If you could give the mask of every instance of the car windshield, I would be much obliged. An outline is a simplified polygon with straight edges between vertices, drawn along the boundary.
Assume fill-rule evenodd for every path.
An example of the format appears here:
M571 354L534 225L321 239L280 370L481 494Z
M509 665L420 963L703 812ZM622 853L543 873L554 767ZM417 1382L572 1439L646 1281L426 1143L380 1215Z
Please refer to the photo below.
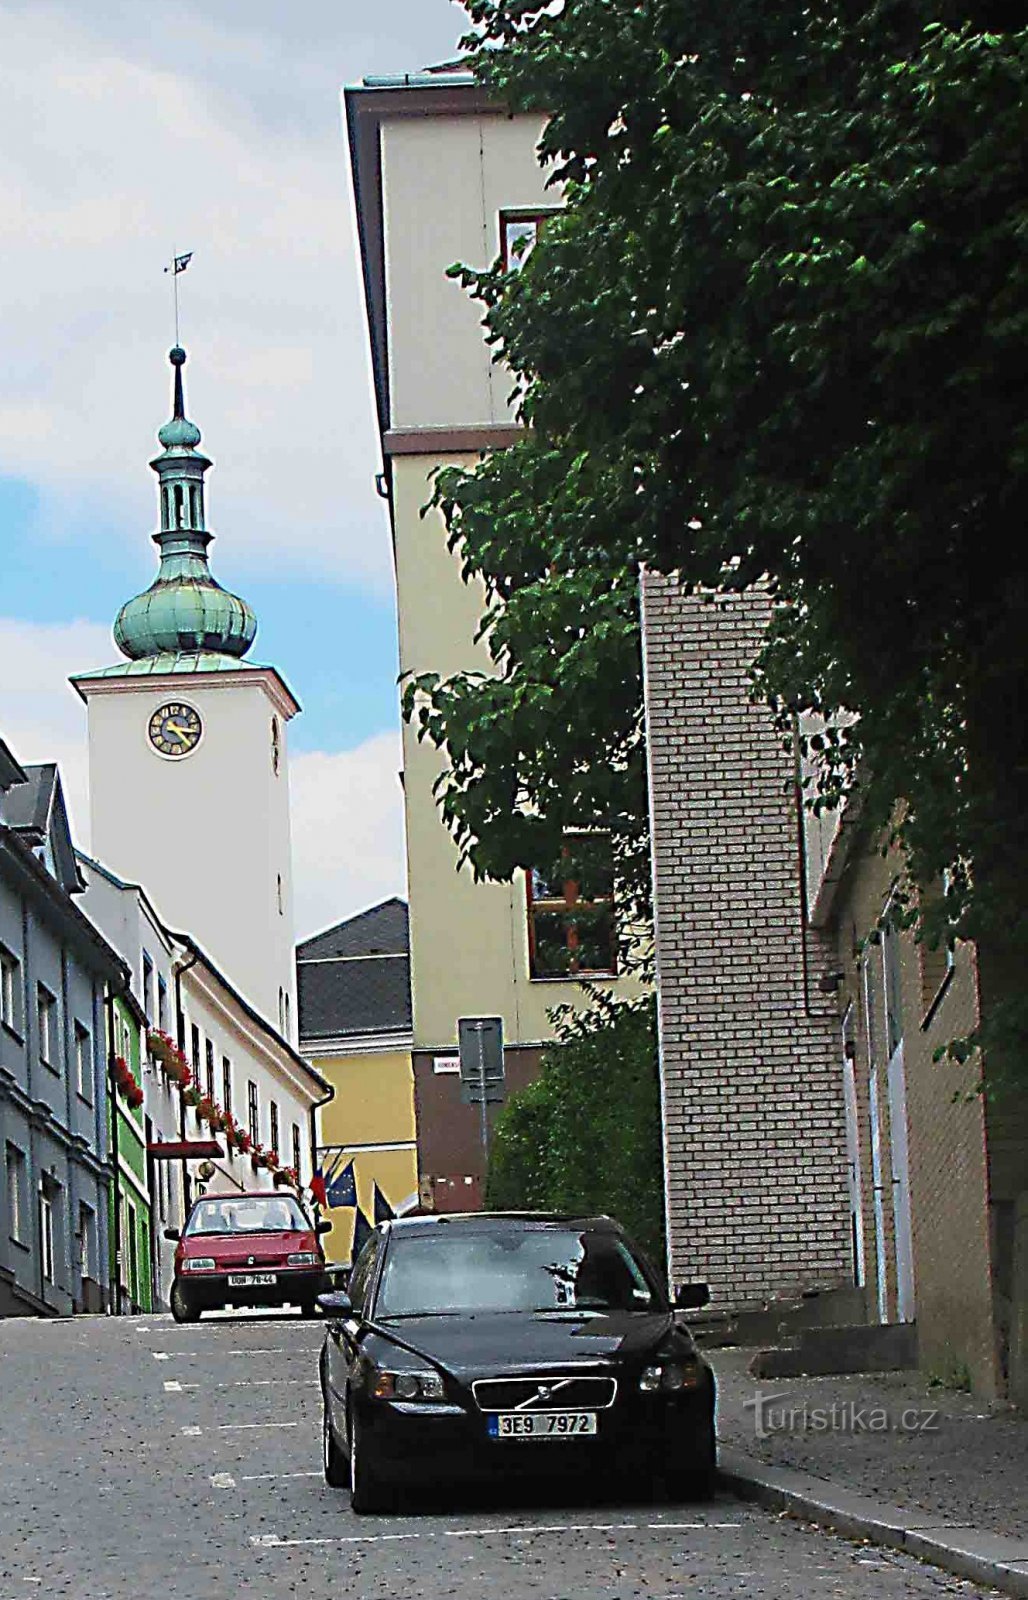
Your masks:
M186 1236L209 1234L224 1234L310 1231L311 1225L294 1198L287 1195L259 1196L241 1196L201 1200L194 1208L184 1231Z
M406 1237L396 1231L391 1235L374 1315L383 1318L481 1312L638 1311L664 1306L661 1291L623 1240L608 1231L530 1227L485 1231L420 1234Z

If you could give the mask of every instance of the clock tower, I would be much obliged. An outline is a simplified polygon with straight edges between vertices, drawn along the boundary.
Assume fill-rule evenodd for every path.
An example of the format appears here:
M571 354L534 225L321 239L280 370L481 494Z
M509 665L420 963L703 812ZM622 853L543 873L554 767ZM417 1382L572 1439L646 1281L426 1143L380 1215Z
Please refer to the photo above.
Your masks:
M204 498L209 459L199 451L201 432L185 413L183 375L186 353L178 345L169 352L174 373L173 416L157 433L162 450L150 464L158 477L160 566L152 585L122 606L114 626L114 641L127 660L73 677L72 683L88 706L89 778L93 854L122 878L143 886L170 928L190 933L253 1007L295 1043L295 985L286 730L299 705L276 669L244 660L257 634L256 617L245 601L223 589L210 572Z

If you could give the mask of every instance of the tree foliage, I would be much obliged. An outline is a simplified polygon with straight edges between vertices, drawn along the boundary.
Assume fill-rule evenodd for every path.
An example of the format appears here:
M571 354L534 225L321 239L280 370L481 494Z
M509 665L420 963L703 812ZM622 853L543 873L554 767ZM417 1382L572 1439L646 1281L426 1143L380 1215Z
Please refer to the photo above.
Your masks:
M497 1121L487 1186L487 1205L501 1209L522 1208L614 1215L631 1232L659 1267L665 1261L663 1183L655 1005L652 998L634 1002L615 1002L597 992L589 1009L576 1013L566 1006L557 1013L557 1043L544 1049L540 1078L513 1097Z
M826 718L816 803L834 803L860 773L864 816L885 827L894 814L914 886L948 881L929 936L978 938L994 1058L1024 1064L1028 1034L1028 723L1025 718L1028 565L1024 551L1028 201L1028 37L1022 8L994 0L840 0L830 7L737 0L467 0L476 71L506 104L550 115L540 150L567 202L520 271L462 272L485 309L488 338L513 375L525 438L472 471L445 473L436 494L467 563L508 606L525 596L524 626L508 653L496 634L504 687L460 694L458 715L439 684L430 691L433 736L464 737L446 802L483 869L501 872L522 846L498 845L502 806L474 807L490 778L478 738L507 695L536 704L548 764L563 751L573 694L583 723L596 715L598 769L640 735L638 676L625 677L623 696L594 651L595 676L540 672L553 606L581 604L580 626L609 616L596 589L615 595L620 661L627 660L631 591L641 562L679 575L685 587L738 590L765 579L777 609L754 679L784 723L806 711ZM625 815L641 803L639 780L616 791ZM511 801L521 754L505 769Z

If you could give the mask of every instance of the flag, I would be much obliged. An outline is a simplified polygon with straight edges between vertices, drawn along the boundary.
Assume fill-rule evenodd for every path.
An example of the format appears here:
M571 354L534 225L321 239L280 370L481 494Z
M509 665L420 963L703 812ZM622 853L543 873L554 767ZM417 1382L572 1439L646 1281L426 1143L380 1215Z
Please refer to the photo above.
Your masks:
M172 266L164 268L165 273L172 271L173 275L177 275L185 271L192 257L192 251L183 255L174 257Z
M355 1263L369 1238L373 1235L373 1227L358 1205L356 1210L351 1257L351 1262Z
M375 1224L393 1219L395 1213L375 1182L373 1194L373 1215Z
M318 1168L312 1175L309 1186L310 1193L315 1204L322 1208L326 1207L327 1201L325 1181L320 1164Z
M352 1159L337 1174L332 1176L326 1188L328 1207L357 1206L357 1196Z

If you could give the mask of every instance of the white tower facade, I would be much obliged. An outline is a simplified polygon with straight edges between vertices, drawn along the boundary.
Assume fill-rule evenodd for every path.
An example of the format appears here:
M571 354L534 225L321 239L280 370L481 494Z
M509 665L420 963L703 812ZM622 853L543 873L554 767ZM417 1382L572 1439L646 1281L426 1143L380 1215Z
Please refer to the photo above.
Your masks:
M168 926L189 931L250 1004L292 1043L296 1014L287 746L287 725L300 707L276 669L243 661L257 631L250 606L215 583L208 565L203 480L210 463L198 450L200 431L185 417L182 378L185 351L170 352L175 372L174 417L157 434L164 451L151 463L159 478L161 565L153 585L122 608L115 625L115 640L128 660L72 679L87 705L92 852L124 880L144 886Z

